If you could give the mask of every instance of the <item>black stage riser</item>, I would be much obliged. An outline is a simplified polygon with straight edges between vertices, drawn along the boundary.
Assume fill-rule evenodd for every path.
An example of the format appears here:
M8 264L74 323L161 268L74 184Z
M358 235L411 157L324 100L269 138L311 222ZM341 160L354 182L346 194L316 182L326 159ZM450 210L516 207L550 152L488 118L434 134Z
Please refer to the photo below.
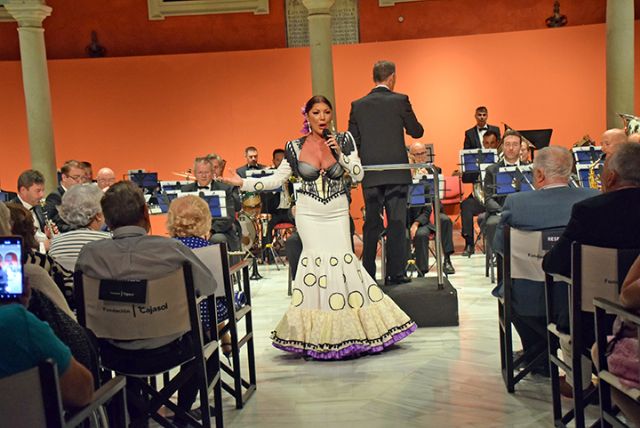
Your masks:
M406 284L381 287L386 293L419 327L459 326L457 291L445 277L443 289L439 290L437 284L437 278L433 277L427 278L413 278L412 282Z

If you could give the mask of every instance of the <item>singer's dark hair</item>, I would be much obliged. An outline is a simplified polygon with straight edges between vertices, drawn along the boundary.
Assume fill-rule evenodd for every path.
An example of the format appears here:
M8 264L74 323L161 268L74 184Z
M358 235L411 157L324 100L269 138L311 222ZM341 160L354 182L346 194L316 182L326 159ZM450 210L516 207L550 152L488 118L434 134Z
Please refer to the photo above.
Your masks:
M332 104L331 103L325 96L321 95L314 95L309 99L305 105L304 111L305 113L309 113L309 112L315 104L319 103L323 103L329 106L330 109L333 110Z

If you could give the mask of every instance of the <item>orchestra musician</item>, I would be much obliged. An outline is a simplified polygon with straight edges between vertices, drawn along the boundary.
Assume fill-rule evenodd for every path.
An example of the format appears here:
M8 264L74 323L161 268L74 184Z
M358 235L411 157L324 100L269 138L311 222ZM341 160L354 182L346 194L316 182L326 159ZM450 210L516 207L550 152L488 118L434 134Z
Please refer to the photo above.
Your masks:
M627 135L623 129L613 128L602 133L601 142L602 155L589 166L589 187L594 189L601 190L601 174L606 157L611 155L615 152L617 145L627 142Z
M435 226L430 218L433 210L430 200L423 206L409 206L407 211L409 231L409 236L414 245L415 250L416 264L420 274L426 274L429 269L429 251L428 247L430 234L435 231ZM444 255L443 272L448 275L456 273L450 258L454 251L453 236L453 227L452 222L448 215L440 208L441 241ZM410 163L423 163L427 162L427 150L425 145L419 142L414 142L409 149L409 157ZM423 168L411 169L414 178L426 175L431 173Z
M476 126L473 127L465 131L465 136L463 148L466 149L477 149L482 148L481 144L484 134L488 131L492 131L496 134L497 140L500 140L500 130L497 126L491 125L487 123L488 117L488 109L484 106L477 107L475 112Z
M267 225L267 229L262 242L263 247L267 244L272 242L273 238L273 228L277 225L283 223L294 223L289 211L292 205L291 196L293 192L293 184L288 180L283 183L282 191L270 192L262 192L262 196L264 211L271 216ZM270 168L277 169L284 158L286 152L282 149L278 148L273 151L272 158L273 165ZM271 256L268 252L266 256Z
M479 190L471 194L461 202L461 211L462 235L465 240L465 248L462 255L468 257L475 253L474 245L475 244L473 218L485 211L483 187L480 174L478 174L477 183L474 187ZM497 149L499 145L499 134L492 129L483 133L482 144L484 149Z
M225 190L226 200L227 217L212 219L212 224L210 241L214 243L225 242L230 250L235 251L240 250L240 238L239 229L236 224L236 212L241 209L240 197L237 188L213 179L219 175L220 169L219 158L215 156L196 157L194 164L194 174L197 181L181 187L182 192L196 192L200 190Z
M242 178L246 178L246 170L261 170L266 168L266 166L258 163L258 151L256 147L252 146L246 147L244 152L245 154L246 164L236 169L236 173Z

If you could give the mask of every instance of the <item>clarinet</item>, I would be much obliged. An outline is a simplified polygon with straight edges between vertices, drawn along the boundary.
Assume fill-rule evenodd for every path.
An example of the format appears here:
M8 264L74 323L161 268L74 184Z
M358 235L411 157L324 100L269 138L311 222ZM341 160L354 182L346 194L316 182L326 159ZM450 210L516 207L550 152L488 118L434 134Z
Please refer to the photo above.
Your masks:
M56 232L57 228L55 224L52 220L49 219L47 212L45 208L46 204L46 200L40 200L40 205L42 209L44 218L45 218L45 229L48 228L52 236L57 234Z

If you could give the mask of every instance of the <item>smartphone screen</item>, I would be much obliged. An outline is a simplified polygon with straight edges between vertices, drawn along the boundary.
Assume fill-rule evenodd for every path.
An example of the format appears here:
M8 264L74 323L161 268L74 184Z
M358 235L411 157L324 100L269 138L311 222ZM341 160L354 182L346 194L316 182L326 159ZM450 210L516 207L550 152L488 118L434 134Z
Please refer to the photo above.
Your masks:
M23 286L22 243L22 238L15 236L0 236L0 300L18 300L24 291Z

